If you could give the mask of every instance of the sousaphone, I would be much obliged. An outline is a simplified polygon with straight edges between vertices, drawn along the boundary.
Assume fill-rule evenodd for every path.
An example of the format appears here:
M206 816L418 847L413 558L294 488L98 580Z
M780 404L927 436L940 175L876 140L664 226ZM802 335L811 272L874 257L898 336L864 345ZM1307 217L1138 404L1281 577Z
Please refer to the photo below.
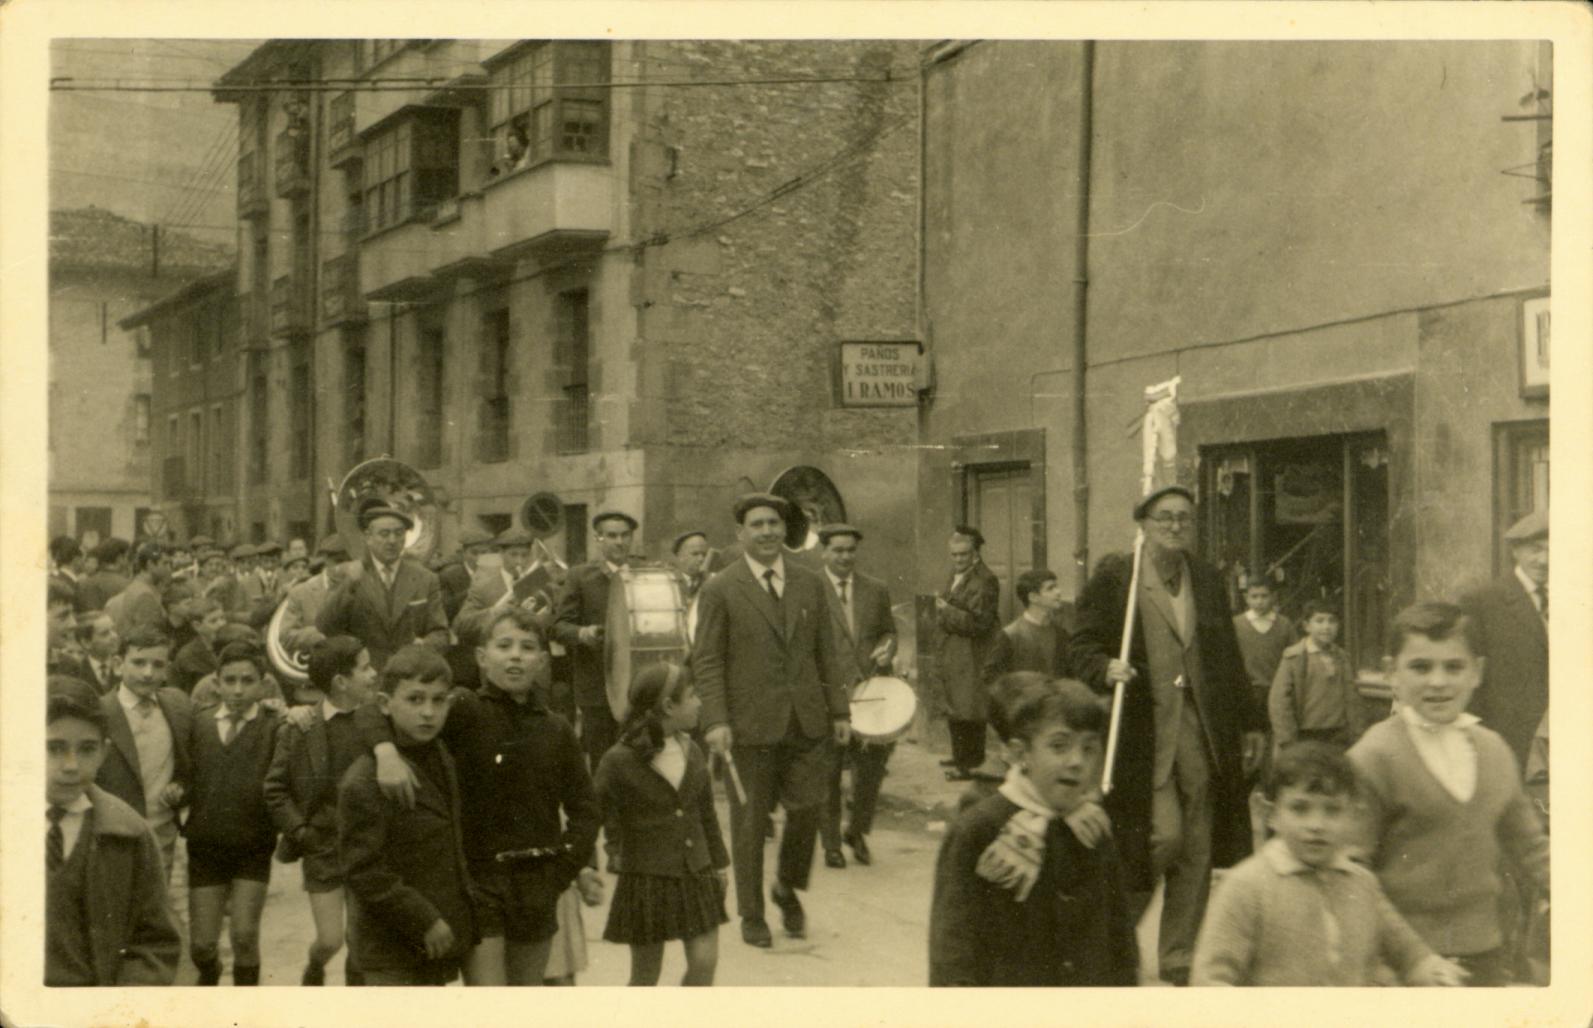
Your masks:
M391 458L381 457L363 462L351 470L332 494L335 526L353 561L362 561L365 554L364 538L357 522L357 512L367 500L378 499L385 504L404 511L414 519L414 526L406 535L405 554L425 562L437 544L437 504L432 488L415 468ZM268 659L283 681L298 686L307 681L308 654L290 649L282 640L282 626L286 605L285 599L274 612L267 628L265 642Z
M790 506L790 515L787 519L786 546L793 550L811 549L817 545L816 533L823 524L846 521L846 507L838 489L825 473L816 467L799 465L786 469L775 478L769 489L770 493L786 500Z

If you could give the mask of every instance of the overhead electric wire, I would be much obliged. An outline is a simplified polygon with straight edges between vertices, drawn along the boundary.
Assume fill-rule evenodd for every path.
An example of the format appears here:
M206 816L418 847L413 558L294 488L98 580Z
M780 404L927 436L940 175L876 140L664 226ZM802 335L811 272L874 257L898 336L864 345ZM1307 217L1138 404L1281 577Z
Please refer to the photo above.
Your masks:
M217 82L194 84L192 79L159 79L143 76L128 77L146 82L166 81L191 83L183 85L127 85L120 79L101 85L97 79L62 76L50 80L51 92L124 92L147 93L187 92L271 93L289 91L310 93L321 92L405 92L428 91L446 88L474 92L521 90L528 87L526 83L462 83L453 78L403 78L369 79L360 77L274 80L267 84L228 84ZM888 69L884 73L814 76L794 76L736 79L613 80L601 82L552 83L538 89L573 91L600 89L726 87L753 85L815 85L845 83L914 84L912 79Z

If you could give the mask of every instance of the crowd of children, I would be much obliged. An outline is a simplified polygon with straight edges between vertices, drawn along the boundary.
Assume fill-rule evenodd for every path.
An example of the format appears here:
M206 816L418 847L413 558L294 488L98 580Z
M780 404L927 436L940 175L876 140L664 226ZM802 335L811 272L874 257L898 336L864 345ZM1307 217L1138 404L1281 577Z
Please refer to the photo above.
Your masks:
M585 959L580 909L603 902L597 841L616 884L602 938L630 949L632 985L656 985L668 943L683 943L686 986L714 983L729 864L705 754L693 738L700 707L689 666L655 663L635 676L617 743L591 768L569 721L549 707L551 652L540 620L519 606L496 607L473 623L472 680L423 643L399 648L377 673L364 642L345 635L319 639L310 653L307 686L287 704L253 628L230 621L215 595L189 597L175 622L119 628L102 609L81 610L52 585L47 716L46 985L171 984L184 939L201 986L221 982L221 934L226 927L235 986L261 981L260 925L273 864L298 862L315 930L299 980L323 986L329 964L344 947L347 985L530 985L571 982ZM1500 985L1512 980L1513 917L1542 911L1549 897L1545 813L1528 796L1512 748L1466 710L1486 665L1471 618L1449 603L1417 603L1394 618L1391 640L1392 713L1367 727L1333 608L1312 602L1296 640L1265 582L1252 582L1236 626L1257 703L1268 708L1274 741L1256 801L1271 835L1218 881L1195 946L1191 985ZM1110 825L1097 801L1108 709L1084 684L1043 672L1002 673L990 686L991 722L1005 746L1005 779L976 785L944 837L935 870L929 929L930 985L1135 985L1140 978L1135 926ZM186 838L188 922L179 927L166 896L179 832Z

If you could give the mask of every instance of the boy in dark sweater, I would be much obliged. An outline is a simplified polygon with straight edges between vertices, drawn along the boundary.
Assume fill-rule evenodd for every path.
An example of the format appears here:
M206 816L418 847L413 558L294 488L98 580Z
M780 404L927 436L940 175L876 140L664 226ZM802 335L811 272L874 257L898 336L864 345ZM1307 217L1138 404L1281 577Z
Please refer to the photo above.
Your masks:
M366 749L354 722L354 709L367 701L375 689L376 673L364 644L351 636L338 636L318 642L309 654L308 675L311 686L326 697L288 720L279 731L264 789L267 804L282 838L277 855L284 863L302 858L303 879L316 929L300 984L317 986L325 984L325 965L344 945L346 920L343 881L337 853L336 788L347 770ZM356 961L345 962L345 984L361 984Z
M470 985L540 985L557 925L557 901L592 857L602 819L580 746L569 723L546 708L537 691L547 678L549 662L545 639L531 612L508 606L478 621L484 635L477 653L483 684L478 691L454 690L448 721L441 731L468 786L463 795L463 836L472 879L479 886L481 941L465 964L465 980ZM382 725L362 711L362 725L370 729L378 766L378 780L399 794L409 774Z
M376 781L376 758L363 752L350 767L338 789L338 846L343 876L352 906L351 954L369 986L444 985L458 976L462 961L477 942L476 913L462 844L459 794L454 762L438 735L449 718L450 671L442 657L425 645L411 644L390 657L381 674L377 705L401 760L415 781L412 807L384 797Z
M184 606L189 626L195 635L177 651L171 665L170 683L185 693L192 694L197 683L217 670L216 645L217 635L226 622L225 614L216 600L207 597L188 600Z
M51 676L48 681L46 732L46 853L45 986L119 986L172 984L180 951L180 937L168 905L160 847L147 823L130 806L93 784L108 747L107 718L94 687L73 677Z
M272 756L280 719L277 711L260 703L266 659L261 649L242 642L226 646L218 657L217 688L222 702L195 712L189 745L193 765L186 826L189 886L190 952L202 985L217 985L221 972L218 945L223 918L229 920L234 985L258 985L260 976L259 933L276 833L265 801L263 785Z
M1107 713L1083 683L1061 679L1007 691L1002 728L1015 763L997 792L964 809L947 832L937 860L929 930L930 986L1130 986L1136 983L1139 959L1117 851L1109 835L1088 846L1068 823L1068 817L1086 804L1099 777Z

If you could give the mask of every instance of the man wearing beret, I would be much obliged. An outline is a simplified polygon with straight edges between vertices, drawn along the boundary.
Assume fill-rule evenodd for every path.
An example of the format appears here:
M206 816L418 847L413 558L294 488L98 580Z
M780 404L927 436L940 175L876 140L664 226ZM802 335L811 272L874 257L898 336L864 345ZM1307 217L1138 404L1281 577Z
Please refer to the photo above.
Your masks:
M438 577L415 560L404 557L406 535L415 523L407 512L370 499L358 512L358 524L364 536L366 553L356 575L329 594L315 625L324 636L351 635L365 643L373 665L380 670L392 654L410 643L427 643L440 651L448 642L448 629Z
M1460 603L1475 623L1486 660L1482 682L1472 701L1472 712L1508 742L1521 768L1525 766L1533 737L1548 707L1548 582L1549 562L1547 510L1539 510L1520 518L1504 535L1514 565L1507 575L1466 595Z
M822 525L817 532L833 632L848 688L873 676L890 674L897 643L889 592L884 582L856 570L857 555L863 536L860 530L844 522ZM867 840L887 764L894 749L894 742L866 742L854 735L832 764L827 801L821 827L825 864L832 868L844 868L847 864L841 847L844 840L859 865L871 865L872 857ZM841 825L843 764L852 769L848 824L843 832Z
M496 543L490 534L478 528L470 527L461 532L459 552L447 561L437 571L444 593L445 610L451 624L456 619L478 571L478 563L482 555L496 550Z
M1000 631L998 578L980 558L984 539L976 527L961 525L954 529L947 547L953 570L945 590L935 598L935 616L940 635L936 662L945 698L952 752L946 777L954 781L966 781L985 760L987 702L982 680L983 667Z
M501 564L477 569L465 599L453 621L454 632L463 639L467 636L467 626L473 626L482 615L513 599L513 590L517 581L528 570L533 537L526 530L512 526L490 542L502 555Z
M599 559L571 569L552 630L553 638L571 654L573 682L580 713L582 747L594 771L603 755L617 741L617 727L608 700L603 631L607 617L610 585L614 576L627 564L638 521L630 515L614 509L598 513L591 521L600 555ZM629 682L620 684L628 692Z
M697 627L690 661L702 703L701 722L711 752L730 757L747 795L744 804L731 789L732 858L743 941L758 948L773 945L762 896L764 827L777 801L787 813L779 848L777 877L769 895L781 910L786 934L798 938L805 936L805 913L795 892L807 887L835 746L846 746L850 735L847 676L841 669L823 584L816 574L784 559L787 501L768 493L743 495L733 507L744 555L706 581L698 595Z
M1186 985L1196 933L1204 915L1213 867L1227 867L1249 854L1251 846L1246 778L1258 766L1264 747L1265 713L1254 701L1232 623L1224 580L1217 570L1194 555L1195 513L1193 493L1172 485L1147 495L1132 512L1144 534L1134 633L1128 662L1118 660L1132 567L1128 554L1103 557L1078 599L1078 627L1071 644L1074 673L1097 691L1110 696L1116 682L1126 682L1113 786L1105 801L1130 888L1143 910L1158 879L1165 878L1166 886L1158 939L1159 970L1163 980Z

